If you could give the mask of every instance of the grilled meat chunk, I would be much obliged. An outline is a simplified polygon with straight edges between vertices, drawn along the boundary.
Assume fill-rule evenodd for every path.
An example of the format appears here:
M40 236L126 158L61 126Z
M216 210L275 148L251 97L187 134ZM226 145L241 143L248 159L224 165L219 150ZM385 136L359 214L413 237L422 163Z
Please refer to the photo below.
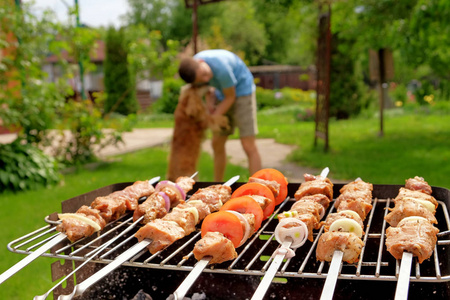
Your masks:
M154 193L149 197L141 204L136 209L133 214L133 221L137 221L140 217L145 216L141 222L143 224L147 223L154 219L161 218L167 214L165 206L165 200L163 196L158 193Z
M145 239L149 239L153 241L148 247L149 251L153 254L167 247L177 240L183 238L186 234L182 227L180 227L176 222L160 219L155 219L145 225L138 230L135 235L139 242Z
M436 209L438 207L438 203L436 199L432 196L428 194L418 191L414 190L410 190L402 187L401 189L400 187L399 193L397 196L393 201L395 202L399 199L404 198L415 198L420 200L424 200L432 202L435 206Z
M363 247L364 243L358 236L353 233L349 232L326 232L321 235L317 245L316 256L317 260L322 261L331 261L335 250L339 250L344 253L343 257L343 261L351 264L359 261L359 257Z
M100 211L101 217L108 223L117 219L125 213L127 208L126 204L122 197L101 196L96 198L91 204L91 207Z
M432 189L430 185L424 180L424 178L417 176L413 177L415 178L410 178L406 180L405 188L410 190L417 191L430 195L432 194Z
M431 257L435 247L439 230L431 224L428 220L418 217L419 218L412 217L410 218L406 218L400 221L397 227L389 227L386 231L386 242L387 250L397 259L401 259L404 252L411 252L418 260L420 264L425 260Z
M260 183L266 186L271 190L274 195L275 199L279 194L280 190L280 185L277 181L273 181L261 179L260 178L250 177L248 181L249 183L252 182Z
M308 174L304 174L305 182L303 182L295 193L294 197L297 200L309 195L322 194L328 197L331 201L333 198L333 185L328 178L323 178L319 176L315 176Z
M70 241L74 242L84 237L92 235L96 230L92 226L81 220L76 218L68 218L62 220L61 224L56 227L57 231L65 233ZM88 218L92 220L99 225L102 230L105 227L106 223L102 217L100 216L100 212L87 206L83 205L76 213Z
M198 210L194 207L189 207L181 208L178 206L172 210L172 212L164 216L161 220L172 221L178 224L184 231L186 235L187 235L195 231L195 227L198 221Z
M346 200L341 200L341 201L337 210L339 212L345 210L351 210L355 212L360 216L362 220L366 220L365 219L367 215L373 207L372 204L365 202L367 201L360 200L344 199Z
M218 184L203 188L198 190L191 196L190 201L195 200L200 200L209 206L211 212L219 210L221 206L231 198L231 187Z
M390 225L396 227L403 218L413 216L419 216L425 218L430 222L437 225L437 221L434 215L435 211L433 212L430 211L423 205L418 201L413 198L400 198L395 202L395 206L393 209L389 209L390 213L386 215L385 219Z
M224 262L230 260L235 259L237 256L233 243L221 233L217 232L207 232L204 237L195 244L193 251L194 256L197 260L201 260L203 257L208 256L212 257L210 264L215 264Z

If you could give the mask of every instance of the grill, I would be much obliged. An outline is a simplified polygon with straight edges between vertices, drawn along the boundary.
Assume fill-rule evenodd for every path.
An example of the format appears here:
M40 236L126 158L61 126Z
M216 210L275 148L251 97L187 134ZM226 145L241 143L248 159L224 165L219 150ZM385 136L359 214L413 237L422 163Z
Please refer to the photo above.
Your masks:
M191 252L196 241L200 239L200 233L196 232L175 243L166 249L152 255L145 249L98 282L77 299L132 299L141 288L154 299L166 299L175 291L197 262ZM400 185L374 185L373 195L374 199L373 208L365 223L365 243L359 264L353 265L343 263L336 287L333 299L393 299L400 265L386 250L384 231L389 226L383 219L389 207L394 207L391 199L397 195ZM235 260L207 267L191 288L187 296L199 293L207 299L250 299L270 265L272 252L280 245L272 237L278 221L272 215L248 242L237 249L238 256ZM72 244L66 239L41 256L60 259L51 265L52 271L52 280L57 282L87 260L89 256L95 257L73 275L69 276L64 288L60 284L54 291L55 300L59 294L71 294L74 284L82 282L137 242L133 235L140 225L132 228L132 215L128 214L110 224L101 232ZM297 249L294 257L283 262L265 297L269 299L319 299L329 267L329 263L318 262L315 258L315 247L322 230L315 232L314 242L307 241L305 245ZM410 280L409 299L450 299L450 241L448 237L440 236L433 257L419 265L414 259ZM57 234L55 228L57 218L56 213L45 218L48 225L13 241L8 244L8 250L21 254L30 254ZM120 183L98 189L62 202L62 212L74 212L83 204L89 205L95 197L108 194L124 188L133 183ZM435 216L439 222L437 226L441 232L450 230L449 206L450 202L450 190L433 186L433 196L440 202ZM290 183L288 187L288 198L276 208L276 212L288 210L293 203L293 196L300 183ZM210 182L197 182L193 191L216 183ZM343 184L334 184L334 194L338 195ZM236 183L231 187L234 189L244 183ZM115 239L110 245L104 246L110 239ZM333 212L331 204L328 213ZM37 295L46 291L36 291Z

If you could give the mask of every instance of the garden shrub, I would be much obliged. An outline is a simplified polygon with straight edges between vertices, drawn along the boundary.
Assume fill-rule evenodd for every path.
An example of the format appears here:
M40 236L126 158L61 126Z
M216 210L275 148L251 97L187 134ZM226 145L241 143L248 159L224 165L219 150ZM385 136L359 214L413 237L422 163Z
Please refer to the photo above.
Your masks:
M29 144L21 144L18 140L9 144L0 144L0 191L9 190L18 191L22 190L33 189L43 186L47 186L55 184L60 181L60 177L57 164L53 158L48 156L41 150Z
M315 91L304 91L304 90L286 87L278 90L265 89L261 87L257 87L256 90L257 106L258 110L260 110L284 106L292 104L298 104L302 106L309 106L313 107L315 103Z
M136 98L134 80L128 69L128 52L123 29L117 30L111 26L108 30L106 40L106 55L104 65L104 83L107 96L105 103L105 113L116 112L125 115L133 114L137 112L139 106Z
M185 84L183 80L174 78L164 78L163 89L161 98L156 101L153 105L154 112L161 113L173 114L178 103L178 100L181 87Z

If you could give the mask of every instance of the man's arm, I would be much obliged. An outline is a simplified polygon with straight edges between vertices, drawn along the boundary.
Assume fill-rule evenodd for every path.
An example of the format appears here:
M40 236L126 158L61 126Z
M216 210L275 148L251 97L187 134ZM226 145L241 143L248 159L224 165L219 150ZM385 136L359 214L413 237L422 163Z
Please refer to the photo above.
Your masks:
M235 101L236 97L236 91L234 86L232 86L232 87L224 89L223 90L224 98L216 107L213 114L216 115L223 115L228 111Z

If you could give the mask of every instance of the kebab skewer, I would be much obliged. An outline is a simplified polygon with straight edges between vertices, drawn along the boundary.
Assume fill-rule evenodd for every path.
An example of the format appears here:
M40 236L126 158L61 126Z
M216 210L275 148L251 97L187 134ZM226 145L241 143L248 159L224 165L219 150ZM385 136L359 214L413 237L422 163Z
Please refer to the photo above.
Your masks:
M173 294L173 299L183 299L187 292L208 264L216 264L231 260L238 257L236 249L241 246L255 233L263 230L265 226L258 231L261 226L262 221L268 218L273 213L275 206L286 200L288 182L284 175L279 171L271 168L262 169L252 175L247 183L241 186L233 192L232 199L223 206L219 212L209 215L203 222L201 229L202 238L196 243L192 252L198 261L194 268ZM244 249L240 255L244 255L245 249Z
M438 204L435 198L431 196L432 190L426 181L421 177L416 177L406 180L405 188L400 188L399 193L394 200L395 206L384 219L392 226L386 229L386 243L387 249L397 260L401 260L399 275L396 289L395 300L408 299L409 281L413 257L416 256L419 263L431 257L436 245L438 229L432 225L437 223L434 216Z
M74 287L73 292L68 295L59 295L58 300L67 300L84 293L84 291L128 260L146 248L153 254L167 247L175 241L195 230L195 225L211 212L219 209L231 196L231 190L230 186L238 180L239 175L233 177L223 184L219 184L197 190L190 198L187 202L179 204L168 214L161 219L156 219L149 222L138 230L135 235L139 242L118 256L110 263L84 281Z
M93 251L88 254L85 261L61 280L43 295L34 296L34 300L45 300L51 292L94 258L111 244L131 230L141 222L145 224L151 220L156 218L160 218L167 214L171 206L175 203L185 202L186 197L186 193L192 189L195 182L193 178L197 175L198 171L189 177L182 176L176 179L176 183L169 181L162 181L157 184L154 190L154 193L147 197L143 203L134 205L134 213L131 219L135 221L119 234L109 240Z
M50 239L50 240L0 275L0 284L1 284L44 253L61 242L67 239L75 241L85 236L88 236L101 229L106 225L106 221L99 215L100 211L87 206L82 206L79 213L63 214L59 215L63 222L55 228L61 232ZM147 181L138 181L121 191L117 191L109 195L111 199L120 198L125 207L133 208L137 204L139 199L149 195L154 192L153 184L159 181L161 177L157 176ZM73 230L74 235L70 232L65 232L64 228L70 228L70 225L79 229ZM110 200L116 203L121 202L118 200ZM67 225L62 225L64 223Z
M333 197L332 183L327 178L329 171L329 167L323 169L319 176L314 176L309 174L305 174L305 181L295 193L296 202L289 211L278 215L279 223L275 230L274 236L281 246L272 254L273 260L271 264L259 285L254 294L251 300L263 299L284 258L292 258L295 254L292 249L296 249L300 247L305 243L307 239L313 241L313 234L312 230L320 228L320 222Z
M319 239L316 251L316 258L320 261L331 261L326 280L322 291L321 300L328 299L332 299L342 260L350 264L358 262L364 243L361 238L364 233L363 228L363 222L372 208L372 196L373 184L364 182L359 177L358 179L345 185L340 189L340 193L335 202L335 206L337 213L330 214L324 224L324 232Z

